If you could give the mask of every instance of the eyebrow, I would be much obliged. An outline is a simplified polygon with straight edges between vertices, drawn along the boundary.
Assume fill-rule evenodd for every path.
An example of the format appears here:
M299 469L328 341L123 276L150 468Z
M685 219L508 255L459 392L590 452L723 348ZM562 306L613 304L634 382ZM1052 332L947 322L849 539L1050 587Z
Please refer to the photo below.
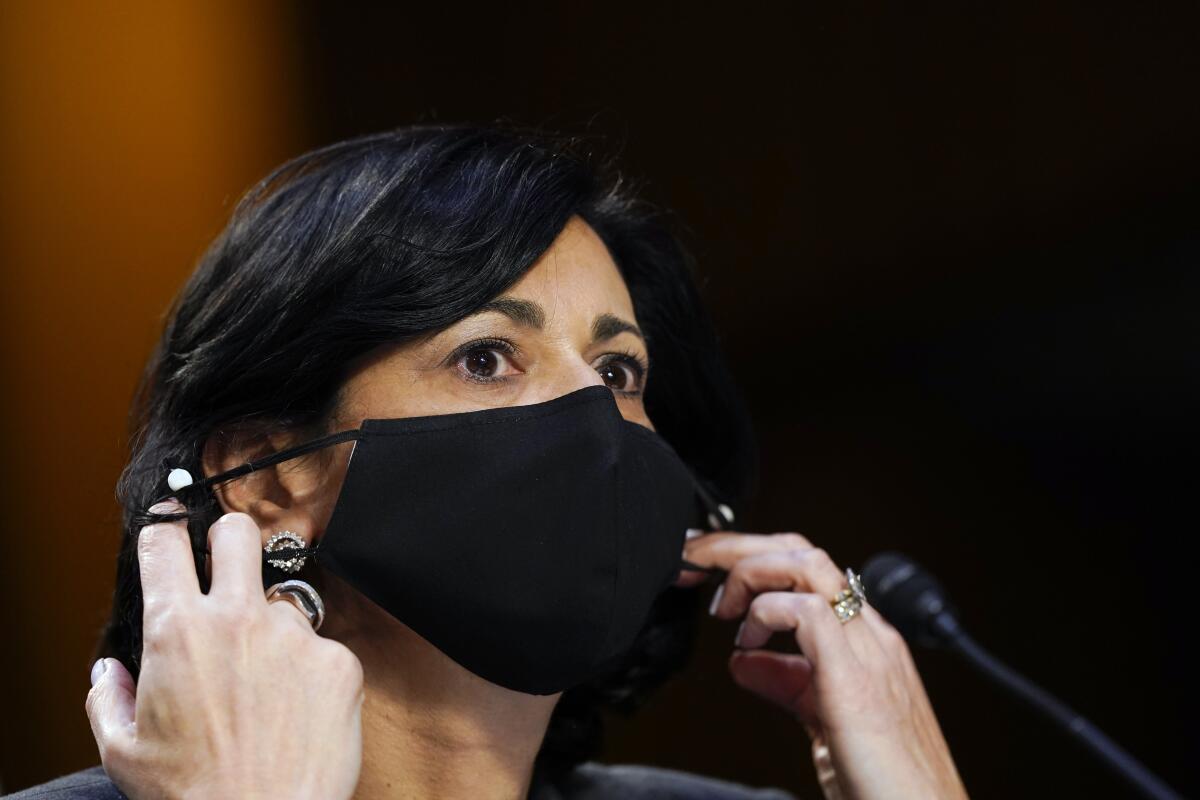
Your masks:
M501 313L520 325L540 330L545 326L545 313L541 306L534 302L506 296L499 296L483 305L476 313L482 313L490 311Z
M505 315L517 324L539 330L544 328L546 316L543 308L535 302L508 296L500 296L484 304L477 313L492 311ZM596 316L591 327L593 343L609 339L626 332L633 334L645 342L647 338L638 326L612 314L605 312Z
M638 326L609 313L602 313L593 320L592 329L592 343L594 343L615 337L621 333L629 332L646 342L646 337Z

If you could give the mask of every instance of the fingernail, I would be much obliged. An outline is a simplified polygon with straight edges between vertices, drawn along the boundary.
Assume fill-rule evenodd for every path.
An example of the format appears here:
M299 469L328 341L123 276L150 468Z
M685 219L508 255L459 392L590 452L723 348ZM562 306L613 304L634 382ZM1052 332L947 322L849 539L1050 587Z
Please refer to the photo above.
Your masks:
M696 528L690 528L686 530L685 534L687 541L697 537L703 535L703 530Z
M745 621L743 620L736 634L734 643L736 647L742 647L742 638L745 628Z
M715 616L719 604L722 597L725 584L721 583L717 588L712 598L709 609L709 613L711 616Z
M151 513L160 514L175 513L184 510L184 507L177 498L171 497L166 500L152 505L147 511Z
M107 666L106 659L102 658L96 661L91 669L90 676L90 685L95 687L95 685L107 670Z

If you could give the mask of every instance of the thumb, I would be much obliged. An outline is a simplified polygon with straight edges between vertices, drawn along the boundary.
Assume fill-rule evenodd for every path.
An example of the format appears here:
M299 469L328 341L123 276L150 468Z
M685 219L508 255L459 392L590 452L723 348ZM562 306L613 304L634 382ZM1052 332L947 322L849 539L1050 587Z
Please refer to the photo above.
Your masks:
M136 687L131 675L119 660L112 658L105 658L96 662L92 670L92 687L87 696L85 706L94 737L102 754L131 735L135 716Z

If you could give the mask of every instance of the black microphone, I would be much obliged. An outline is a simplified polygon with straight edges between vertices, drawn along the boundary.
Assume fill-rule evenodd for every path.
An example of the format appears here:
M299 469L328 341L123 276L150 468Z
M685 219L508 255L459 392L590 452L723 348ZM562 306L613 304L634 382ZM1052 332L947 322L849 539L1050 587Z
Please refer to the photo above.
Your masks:
M871 557L860 570L867 599L910 643L952 650L960 655L992 681L1056 723L1083 743L1085 748L1144 796L1158 800L1180 800L1181 796L1091 723L1044 690L998 660L967 635L959 623L956 610L948 602L944 589L932 575L906 556L895 552L884 552Z

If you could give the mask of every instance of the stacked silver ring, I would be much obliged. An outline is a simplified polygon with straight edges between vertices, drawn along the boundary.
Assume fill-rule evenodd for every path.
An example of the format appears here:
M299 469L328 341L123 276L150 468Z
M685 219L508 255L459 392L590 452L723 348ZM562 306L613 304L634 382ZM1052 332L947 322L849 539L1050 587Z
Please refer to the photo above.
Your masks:
M308 619L314 631L318 630L323 622L325 615L325 609L322 599L315 589L305 581L293 579L272 585L266 592L266 602L284 601L288 602L302 612Z

